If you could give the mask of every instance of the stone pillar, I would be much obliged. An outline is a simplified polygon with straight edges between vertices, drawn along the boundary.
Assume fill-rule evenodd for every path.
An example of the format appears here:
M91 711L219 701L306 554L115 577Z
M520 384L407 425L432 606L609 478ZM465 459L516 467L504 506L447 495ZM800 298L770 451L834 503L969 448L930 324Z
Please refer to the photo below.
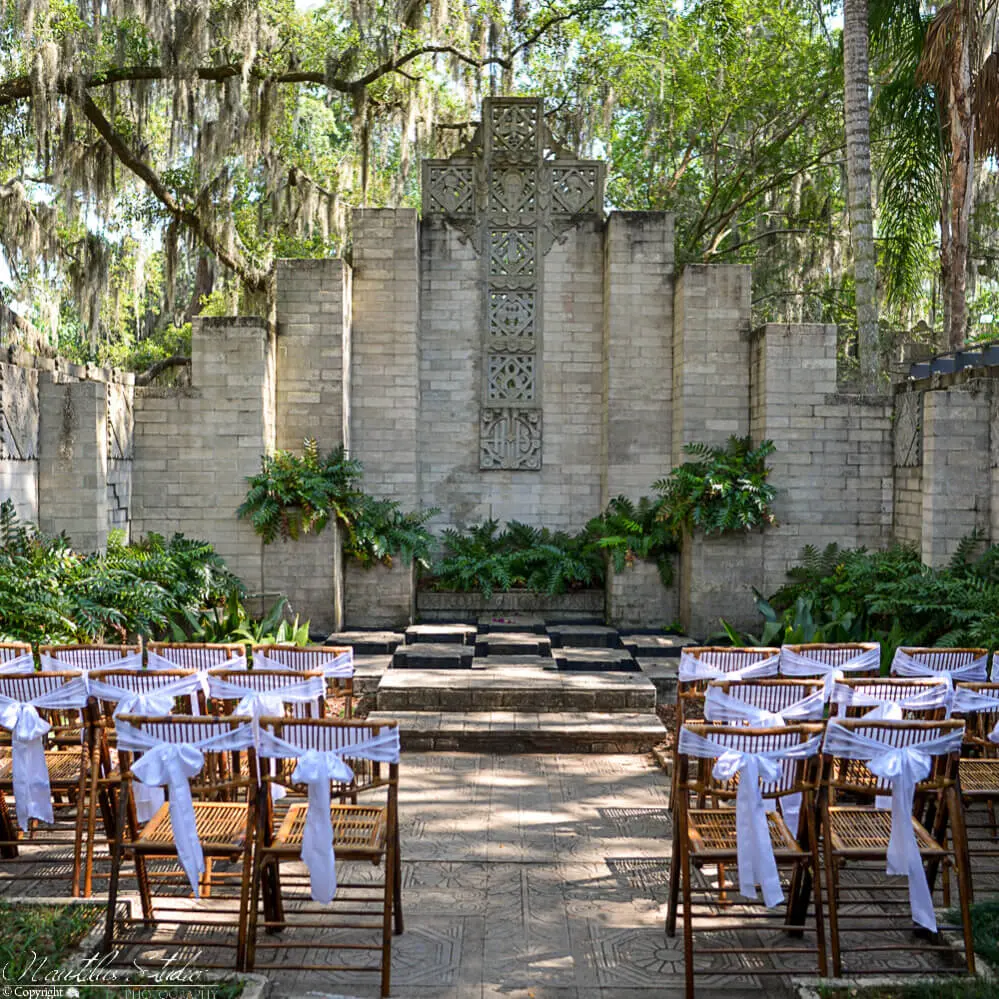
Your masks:
M921 538L923 562L935 567L946 565L961 539L976 528L987 532L990 526L989 411L989 396L982 386L972 383L925 393L923 413L923 501Z
M685 461L682 445L690 442L723 443L732 435L744 436L750 432L750 356L751 274L748 265L688 265L676 282L673 313L672 452L674 465ZM688 634L701 639L720 630L719 615L740 626L749 626L756 616L750 586L759 580L763 552L756 535L709 538L697 535L684 539L681 560L679 608L681 623Z
M399 501L407 509L419 505L417 473L417 422L419 410L419 271L417 217L412 209L358 209L353 212L353 310L351 406L351 453L364 464L364 482L366 491ZM468 316L470 324L478 321L476 316Z
M377 564L365 567L353 560L347 560L345 567L345 623L347 628L405 628L415 620L415 604L414 567L412 563L406 564L400 559L396 559L391 566Z
M669 378L673 362L673 273L674 255L673 216L659 212L612 212L607 221L604 245L604 358L606 465L601 488L603 506L615 495L626 494L634 498L650 494L652 482L664 476L672 466L672 384Z
M39 383L39 457L38 486L40 500L38 514L39 527L46 533L66 532L77 550L100 551L106 546L109 524L107 471L108 467L107 390L103 381L56 382L46 376Z
M305 437L316 437L323 452L342 444L349 447L349 384L351 337L351 268L341 259L295 260L277 261L277 329L276 448L300 451Z

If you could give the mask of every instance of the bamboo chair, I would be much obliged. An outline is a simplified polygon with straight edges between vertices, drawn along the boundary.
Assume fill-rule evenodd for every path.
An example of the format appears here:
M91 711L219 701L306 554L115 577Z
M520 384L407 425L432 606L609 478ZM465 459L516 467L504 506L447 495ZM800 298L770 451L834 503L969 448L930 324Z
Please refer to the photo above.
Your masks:
M8 804L8 797L14 794L14 758L11 732L0 728L0 854L4 880L52 881L65 879L65 874L36 872L36 866L44 863L61 864L66 861L61 857L45 857L45 849L64 850L68 847L65 824L59 820L63 812L73 811L71 890L74 897L80 897L87 780L89 775L90 745L84 718L85 708L81 705L80 709L37 709L40 716L52 726L43 741L47 746L44 756L53 802L54 826L41 835L35 819L28 834L20 830L13 811ZM0 694L17 701L25 702L57 691L82 675L77 671L39 673L35 672L0 674ZM23 874L14 870L22 867L27 869Z
M689 647L681 651L681 673L688 656L695 668L703 665L720 675L736 673L779 655L779 649L775 647ZM703 698L709 682L717 677L678 680L676 710L676 730L677 736L685 722L703 718ZM676 747L674 743L671 785L671 808L678 791ZM774 666L773 675L778 671Z
M212 864L223 861L239 865L226 880L238 880L238 893L201 895L202 903L193 909L187 899L157 889L155 900L150 887L149 862L166 856L181 862L175 841L169 802L162 805L150 821L141 826L137 819L133 791L133 767L144 754L118 749L121 783L113 844L106 926L100 953L111 956L110 965L128 965L146 948L171 954L171 945L198 948L197 967L233 970L245 968L248 917L254 841L257 827L256 810L257 792L256 759L251 740L245 751L246 767L220 784L213 779L220 769L210 764L220 750L204 749L203 783L191 785L194 825L204 856L205 870L199 881L199 889L206 890L212 878ZM196 745L209 738L236 734L250 726L246 719L202 716L148 716L120 714L118 720L161 742L176 746ZM126 859L135 863L142 917L123 916L116 911L122 870ZM204 952L216 949L236 952L225 960L203 960ZM237 941L219 939L218 928L236 924ZM173 940L150 934L159 926L173 929ZM175 883L183 885L183 894L189 894L190 884L185 876ZM149 955L142 963L154 966L163 960Z
M116 748L115 718L124 700L153 694L176 685L177 681L197 675L197 671L190 669L164 670L109 669L92 671L88 678L95 684L105 684L123 691L121 698L114 699L101 693L93 698L90 779L87 808L88 816L87 853L85 871L85 894L89 895L94 874L94 847L96 840L97 811L101 813L109 845L114 837L117 798L122 779L113 762L112 753ZM202 690L192 693L174 694L173 713L188 715L205 712L205 698Z
M858 718L883 705L899 704L903 720L939 720L947 717L949 700L947 685L939 679L908 677L877 677L836 681L834 685L832 713L838 717ZM842 701L837 700L838 691L846 695Z
M906 664L902 661L902 657L907 657L926 670L926 675L934 674L947 675L966 669L981 659L986 659L983 676L978 679L966 678L972 682L985 682L988 676L988 650L984 648L898 647L890 668L890 676L905 675ZM955 682L962 678L954 676Z
M999 746L988 738L999 725L999 682L985 683L958 683L955 692L954 716L966 720L965 737L958 769L959 788L965 811L969 852L972 856L991 857L999 856L999 829L996 818L996 803L999 799ZM963 708L961 702L962 690L986 700L977 701L973 710ZM976 806L985 805L985 822L971 821L978 818L979 812Z
M245 657L247 646L237 643L187 643L149 642L146 645L147 654L161 657L177 668L195 669L202 671L226 667L227 663Z
M907 915L910 907L908 878L904 884L883 882L892 825L892 810L871 805L835 804L838 795L863 796L891 794L889 782L877 778L875 786L851 781L850 757L829 752L828 743L834 725L883 744L886 750L920 746L939 737L961 731L965 723L955 720L928 721L924 720L891 721L859 718L830 721L823 750L819 806L828 904L833 977L842 976L842 934L860 934L866 941L849 949L854 953L883 953L909 949L921 952L951 953L951 946L926 937L926 930L920 930L910 948L897 940L889 943L865 943L874 934L900 929L894 920L900 906ZM970 920L970 875L963 815L957 789L957 753L932 753L932 767L928 778L917 783L915 799L932 798L925 824L912 815L911 821L931 896L938 867L950 855L957 871L967 972L974 975L975 963ZM848 864L859 873L864 862L879 881L863 886L841 884L841 871ZM851 926L841 925L840 906L873 905L871 897L877 897L877 911L849 916ZM879 963L875 974L927 973L925 967L884 968ZM948 849L946 835L949 825L952 847ZM862 969L852 968L850 974L862 973Z
M353 716L353 687L352 648L329 646L297 646L285 644L253 645L254 669L258 668L260 654L268 661L266 667L270 669L283 667L299 672L322 670L327 679L327 699L344 699L343 718L350 720ZM344 668L350 664L349 676L331 676L330 670Z
M814 798L818 783L819 753L795 760L789 768L782 764L777 782L761 784L762 799L774 802L787 795L800 794L803 801L799 831L792 833L777 810L767 813L769 836L777 867L791 869L786 906L772 914L768 911L754 913L734 912L726 896L739 885L726 884L724 869L738 864L737 815L734 807L696 808L690 803L703 795L731 805L738 794L731 781L718 781L697 766L704 757L679 753L679 793L673 817L678 849L671 866L666 934L675 937L677 916L682 897L686 996L691 999L695 996L695 977L700 974L787 975L786 967L761 968L765 955L808 954L815 956L819 974L826 975L826 962L818 844L816 835ZM727 750L749 753L790 751L821 735L822 725L797 725L775 728L687 723L690 732L718 744L718 757ZM706 907L704 932L729 932L742 926L759 932L777 931L787 936L778 943L754 947L739 943L699 948L700 955L756 954L751 971L744 967L725 973L716 964L701 969L695 967L695 898ZM695 890L692 883L692 865L719 867L718 886ZM814 927L806 926L809 903L814 891ZM795 945L788 941L815 933L814 943ZM741 911L752 903L741 898L737 904Z
M824 686L822 680L789 678L771 679L755 679L733 680L720 678L710 681L708 688L716 688L728 696L733 697L754 708L774 714L779 714L822 690ZM709 717L705 720L712 721L716 720ZM818 718L809 720L822 720Z
M217 714L234 714L240 699L234 696L219 696L213 692L212 680L216 679L226 683L236 684L245 690L259 694L280 697L283 689L306 680L323 678L324 674L321 670L304 671L293 675L286 671L259 669L247 671L223 669L209 670L209 710ZM285 711L288 716L303 718L325 718L326 708L325 697L320 695L313 701L285 701Z
M380 973L381 996L390 995L391 947L393 920L396 934L403 931L398 819L398 763L372 763L373 776L366 789L382 791L384 804L330 804L336 862L370 863L383 869L381 884L339 879L335 896L328 906L308 900L309 874L289 872L286 865L299 862L308 804L301 797L308 792L291 779L297 759L279 756L276 774L263 776L258 808L260 827L257 838L249 927L248 970L267 972L289 969L320 971ZM397 731L397 724L379 725L335 719L298 719L260 718L260 726L303 752L310 749L325 753L338 749L353 767L348 746ZM308 963L318 950L381 951L381 961L378 967L353 963ZM276 807L269 786L276 781L292 790L282 809ZM339 929L341 937L332 942L311 931L326 932ZM378 944L361 942L364 930L377 933ZM281 959L280 952L301 956L299 964ZM258 959L258 950L274 954L266 964ZM274 942L261 937L261 928ZM331 796L339 786L333 782Z

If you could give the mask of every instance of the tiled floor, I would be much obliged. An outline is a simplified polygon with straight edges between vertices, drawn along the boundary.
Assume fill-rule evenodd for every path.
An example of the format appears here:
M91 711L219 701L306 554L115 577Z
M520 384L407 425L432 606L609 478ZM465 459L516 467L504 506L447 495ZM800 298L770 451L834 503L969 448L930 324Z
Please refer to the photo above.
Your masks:
M668 940L663 929L670 865L670 816L668 810L668 777L646 757L601 755L531 756L446 753L406 753L402 764L400 798L405 933L393 939L393 996L402 999L652 999L683 995L682 935ZM789 981L753 974L788 958L734 954L696 959L708 973L698 978L698 997L789 995ZM305 996L378 996L377 975L290 971L273 973L273 995L281 999ZM340 864L340 881L370 881L379 873L371 867ZM756 932L739 935L717 934L731 942L763 942ZM810 972L815 963L798 955L791 966ZM715 976L714 971L742 971L739 978ZM995 878L985 875L979 883L988 892Z

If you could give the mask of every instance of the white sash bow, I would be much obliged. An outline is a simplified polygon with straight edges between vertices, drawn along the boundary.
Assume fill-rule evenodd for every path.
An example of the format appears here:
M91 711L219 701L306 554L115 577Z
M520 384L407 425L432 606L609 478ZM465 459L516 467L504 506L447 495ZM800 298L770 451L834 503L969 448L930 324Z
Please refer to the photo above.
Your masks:
M253 725L248 723L196 742L172 743L159 740L148 733L119 720L117 727L119 749L142 752L142 757L134 761L131 768L133 776L142 783L154 787L166 786L169 790L169 809L172 831L179 861L188 879L195 897L199 897L198 879L205 869L203 850L198 834L189 782L204 766L204 751L243 750L253 745Z
M782 676L803 678L824 677L826 700L831 696L833 683L839 679L843 679L846 673L867 672L878 669L880 665L880 646L865 651L837 666L831 665L811 656L796 652L789 647L783 646L780 655L780 672Z
M325 678L352 678L354 674L354 667L352 649L334 656L330 660L309 669L322 669ZM285 663L262 652L254 652L254 668L290 672L300 672L304 669L297 669Z
M17 673L31 673L35 672L33 655L29 652L15 657L0 664L0 674Z
M10 731L12 739L12 780L18 824L23 831L28 831L30 819L35 818L51 824L54 820L49 777L45 757L43 738L51 727L38 713L38 709L82 709L87 703L87 683L82 675L28 701L19 701L0 694L0 726Z
M122 669L139 670L143 668L142 653L129 653L127 656L109 655L107 661L97 662L91 662L81 655L78 662L77 657L69 653L67 659L61 659L42 653L38 654L42 672L77 671L85 674L93 670Z
M400 751L398 728L391 728L379 734L330 751L305 750L281 739L265 729L259 729L259 753L264 758L297 759L297 764L292 776L294 781L306 784L308 788L308 805L301 849L301 859L310 872L311 899L324 904L333 900L337 886L331 807L330 781L349 783L355 775L343 757L398 764Z
M889 684L872 685L866 689L852 687L838 681L833 683L830 702L837 705L839 715L845 715L847 707L868 707L875 708L885 705L896 705L900 710L897 718L902 719L901 710L930 710L942 707L946 708L949 716L953 697L953 693L949 683L938 675L934 678L939 681L916 692L899 696L898 691Z
M198 664L196 668L202 671L209 669L220 668L238 670L247 670L247 660L245 655L232 658L221 658L221 654L217 662L207 662ZM147 665L150 670L188 668L193 668L182 662L174 661L148 648L147 653ZM206 652L206 656L211 653Z
M688 682L716 678L739 679L755 679L777 676L780 656L776 655L757 660L745 666L731 670L718 667L692 655L682 650L678 672L678 682Z
M881 741L844 728L834 719L829 719L823 752L830 755L866 761L872 773L888 782L891 789L891 829L886 860L886 874L907 876L911 913L915 923L936 932L937 926L932 900L913 825L913 803L916 784L930 775L933 756L960 751L964 730L958 730L902 748L892 747Z
M818 736L789 747L756 753L749 753L731 749L723 744L696 734L685 726L680 733L678 750L681 754L716 760L712 773L716 780L729 780L739 774L739 783L736 795L736 828L739 893L748 898L757 899L756 884L760 885L764 904L769 908L784 900L768 825L767 810L774 811L777 805L764 803L760 782L773 783L780 778L782 760L806 758L817 754L821 740Z

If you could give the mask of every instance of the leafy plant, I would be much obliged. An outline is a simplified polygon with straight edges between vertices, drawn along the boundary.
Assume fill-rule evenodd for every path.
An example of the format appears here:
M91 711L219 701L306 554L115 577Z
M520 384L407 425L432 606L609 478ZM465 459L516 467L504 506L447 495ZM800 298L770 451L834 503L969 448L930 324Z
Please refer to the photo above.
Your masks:
M625 496L617 496L610 501L606 510L600 517L594 518L587 525L586 531L596 539L596 544L607 553L616 572L620 573L637 558L655 560L663 586L669 587L673 581L673 567L670 555L677 550L677 540L663 518L664 498L652 499L643 496L637 503Z
M347 525L343 545L344 553L366 565L378 562L390 564L394 555L398 555L407 563L414 561L422 568L430 568L434 539L424 524L439 511L435 509L405 513L396 501L375 498L366 494L359 494L352 519Z
M684 445L684 452L696 458L673 469L669 476L655 483L654 488L662 495L659 517L675 539L699 529L708 535L745 530L776 522L770 508L777 491L768 482L767 457L776 450L773 441L766 440L754 448L749 437L741 438L732 436L723 447L694 442Z
M361 463L347 457L345 448L339 445L323 457L314 438L306 438L302 456L283 450L261 456L261 472L248 478L249 486L246 498L237 510L237 518L250 518L255 530L267 544L279 537L296 539L302 534L322 532L332 517L346 525L350 524L359 493L358 483L361 475Z

